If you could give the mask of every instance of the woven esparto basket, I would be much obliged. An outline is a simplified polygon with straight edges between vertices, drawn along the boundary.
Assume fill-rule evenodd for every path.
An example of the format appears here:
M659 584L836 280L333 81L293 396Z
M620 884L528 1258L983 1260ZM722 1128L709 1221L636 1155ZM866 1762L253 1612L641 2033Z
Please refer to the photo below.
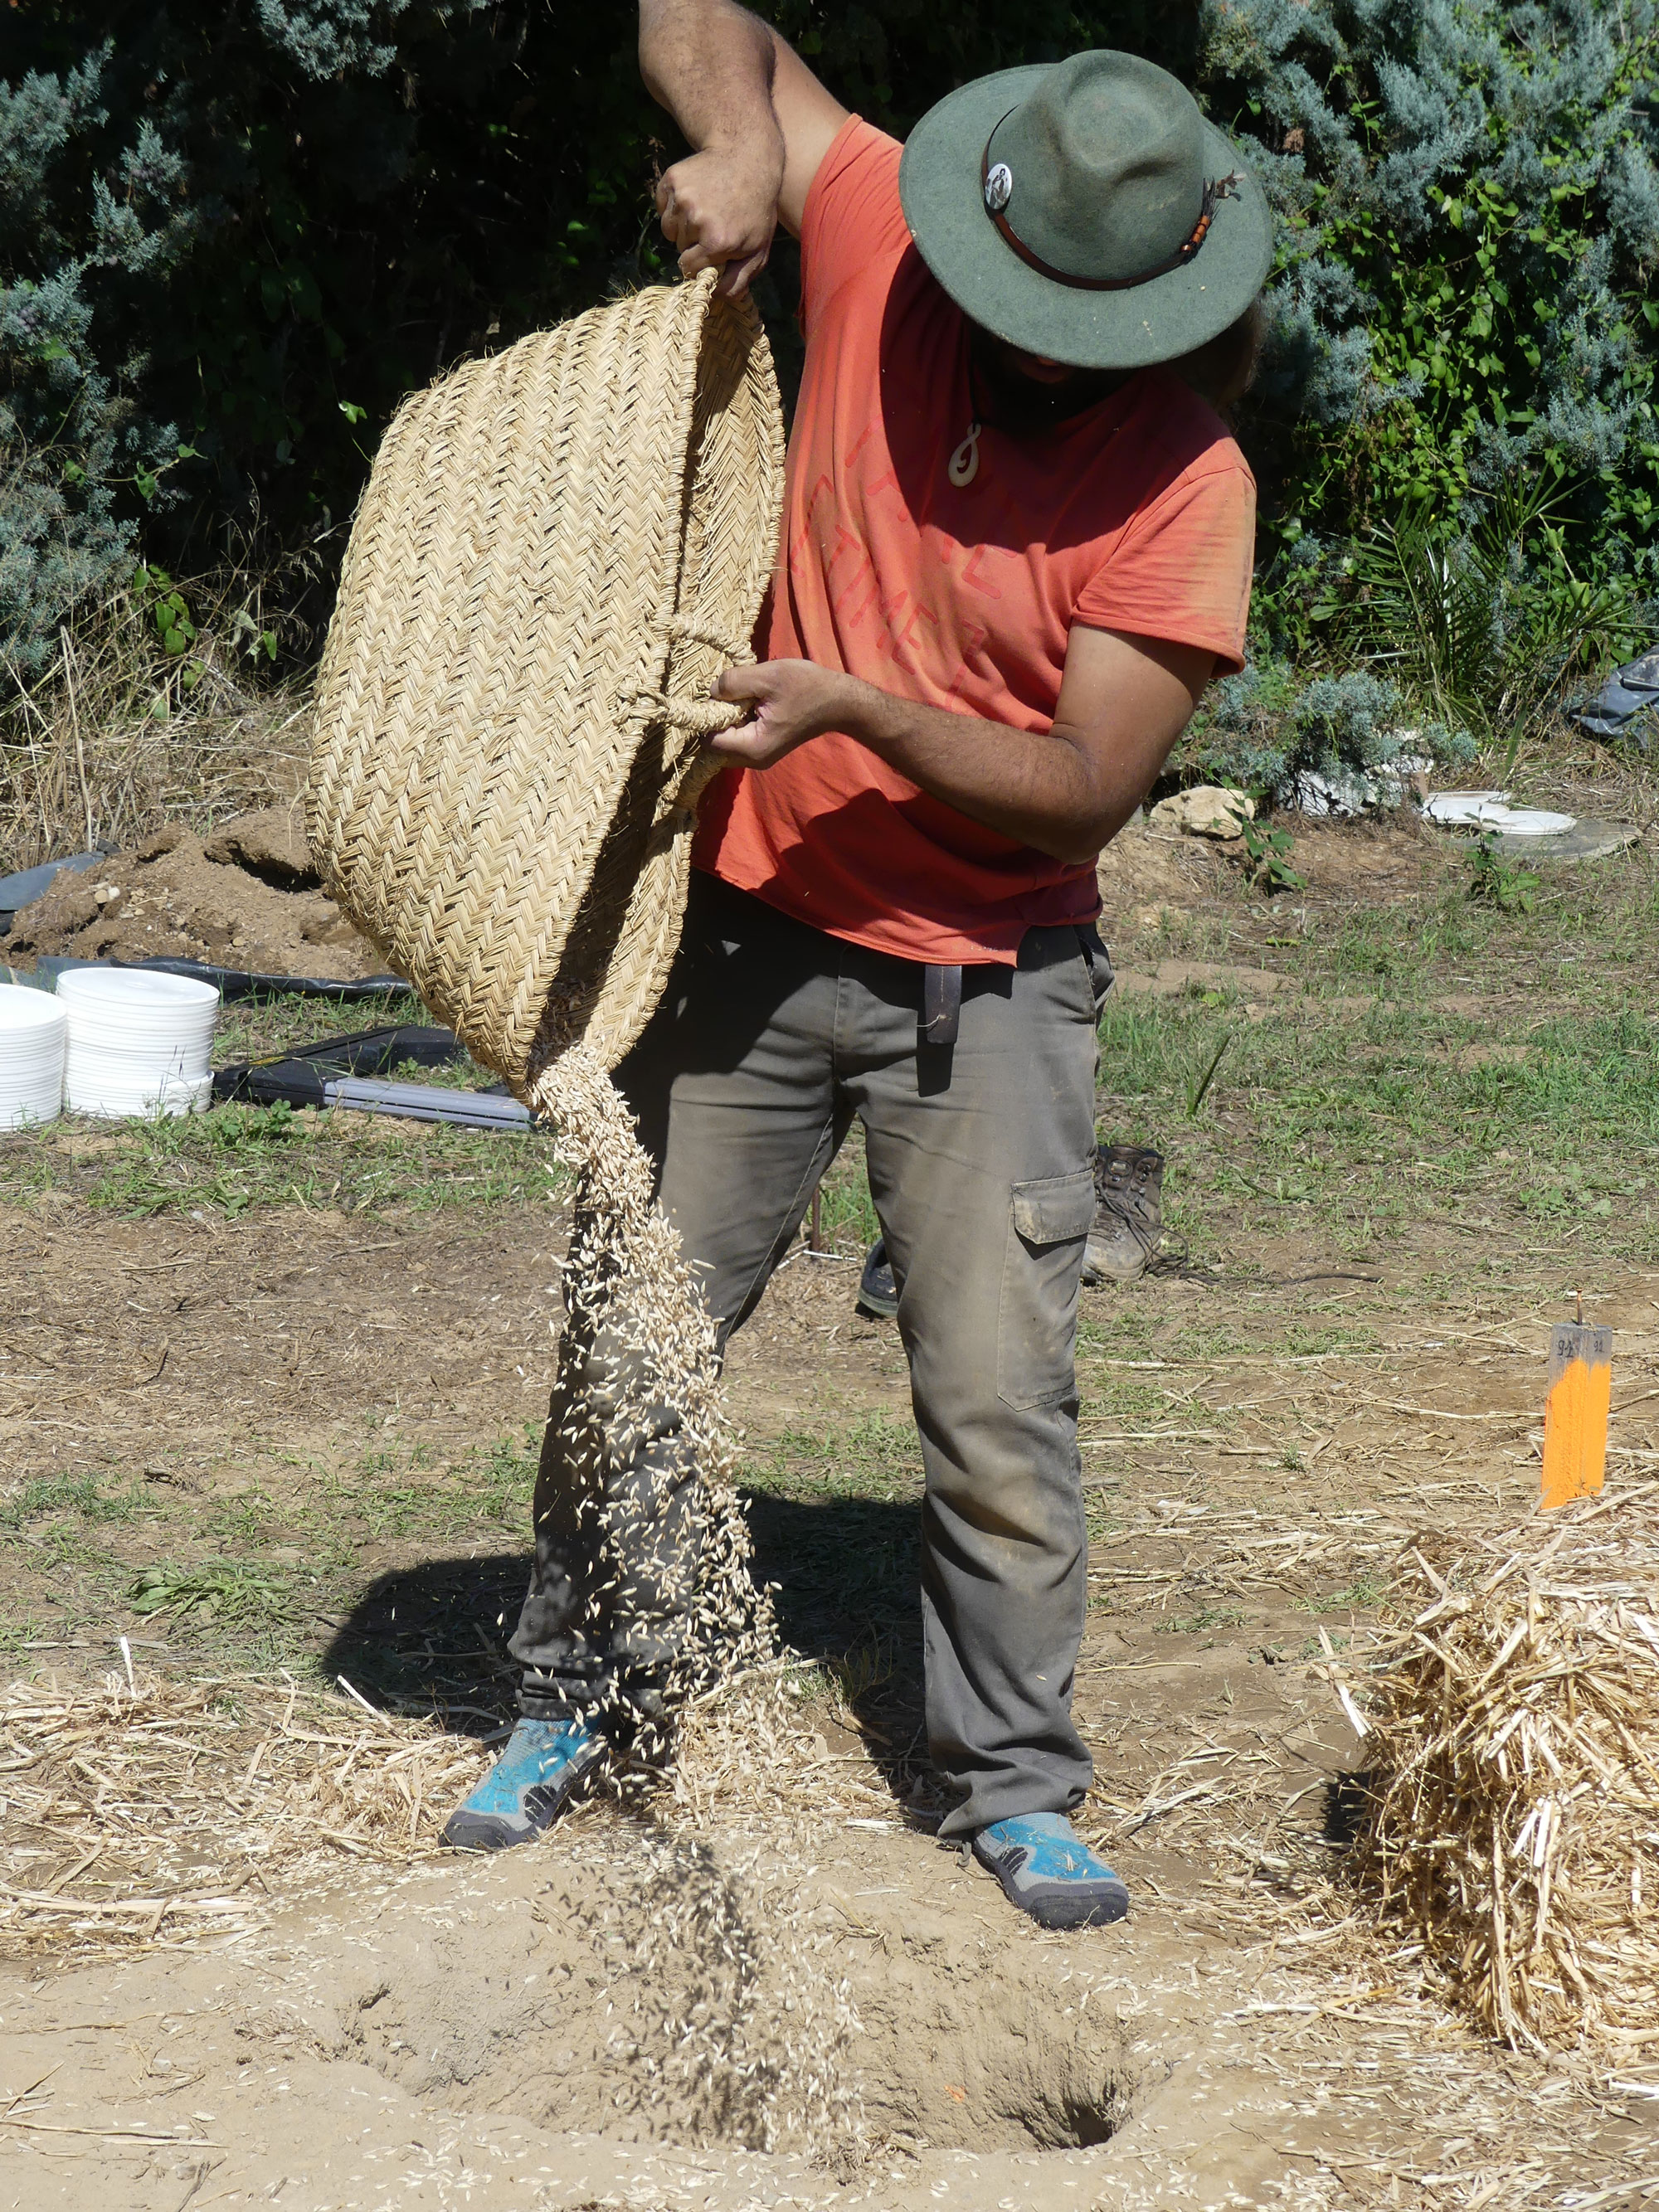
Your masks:
M356 520L319 676L308 804L308 835L327 887L351 921L473 1054L524 1095L552 1058L579 1041L614 1066L655 1007L680 938L696 800L716 766L697 740L739 717L707 696L721 667L750 658L750 639L774 561L784 467L781 414L769 349L752 308L714 300L712 272L685 284L646 289L463 368L404 404L386 432Z

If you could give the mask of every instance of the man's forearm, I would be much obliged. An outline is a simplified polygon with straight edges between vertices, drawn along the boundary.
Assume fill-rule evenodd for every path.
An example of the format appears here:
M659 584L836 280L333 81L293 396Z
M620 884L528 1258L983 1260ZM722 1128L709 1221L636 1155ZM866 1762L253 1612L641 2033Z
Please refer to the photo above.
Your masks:
M848 676L838 680L836 726L930 794L993 830L1065 861L1091 860L1130 816L1144 795L1135 776L1103 776L1057 723L1048 733L1027 732L970 715L921 705Z
M641 75L653 97L672 114L693 149L775 149L779 169L782 161L782 139L770 96L777 53L771 31L757 18L730 0L641 0L639 51Z
M1087 862L1121 828L1150 789L1210 678L1214 655L1202 647L1082 627L1072 632L1054 720L1047 732L1032 732L892 695L846 672L790 658L733 666L715 680L714 696L746 708L745 720L708 740L712 750L764 773L799 745L836 732L865 746L927 794L1015 841L1070 863Z

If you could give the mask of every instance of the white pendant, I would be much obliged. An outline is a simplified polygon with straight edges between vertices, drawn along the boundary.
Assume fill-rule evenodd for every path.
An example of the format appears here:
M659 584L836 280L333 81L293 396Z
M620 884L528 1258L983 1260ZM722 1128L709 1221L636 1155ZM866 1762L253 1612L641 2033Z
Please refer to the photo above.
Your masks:
M979 465L978 443L983 427L976 421L970 423L967 434L951 455L948 466L949 480L954 487L962 488L971 483L976 477Z

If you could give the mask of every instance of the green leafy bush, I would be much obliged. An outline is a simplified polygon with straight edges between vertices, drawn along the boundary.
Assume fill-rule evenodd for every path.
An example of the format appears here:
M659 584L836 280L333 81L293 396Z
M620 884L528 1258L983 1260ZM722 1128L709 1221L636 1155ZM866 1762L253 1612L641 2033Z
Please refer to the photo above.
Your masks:
M1204 10L1200 76L1218 119L1249 124L1282 221L1271 343L1246 434L1267 488L1258 628L1263 649L1380 662L1424 712L1517 744L1571 679L1634 649L1659 580L1659 426L1653 404L1659 312L1648 290L1659 255L1659 175L1655 167L1656 9L1640 0L1613 10L1589 0L1507 7L1486 0L1212 0Z
M56 651L58 626L76 602L126 580L137 544L174 574L193 574L222 552L228 522L247 532L262 515L280 544L307 538L353 505L379 434L401 396L463 356L586 306L619 274L636 280L656 118L634 69L632 11L503 0L204 0L191 8L131 9L112 0L45 0L9 17L0 106L0 641L18 677L36 673Z
M1475 756L1475 743L1465 730L1435 722L1411 721L1406 698L1396 683L1363 669L1331 675L1303 676L1285 659L1267 656L1214 684L1172 763L1176 772L1195 781L1243 787L1257 796L1287 800L1295 796L1299 778L1316 774L1359 802L1377 775L1405 757L1462 767Z

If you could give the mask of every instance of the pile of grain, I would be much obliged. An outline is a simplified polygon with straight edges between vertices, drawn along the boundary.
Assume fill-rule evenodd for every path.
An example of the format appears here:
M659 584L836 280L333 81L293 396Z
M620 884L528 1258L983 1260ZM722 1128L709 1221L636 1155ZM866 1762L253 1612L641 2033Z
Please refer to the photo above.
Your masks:
M1426 1545L1413 1549L1405 1580L1429 1600L1408 1623L1387 1636L1372 1671L1343 1700L1361 1723L1370 1772L1354 1863L1361 1883L1387 1913L1409 1923L1428 1965L1443 1972L1476 2019L1501 2040L1540 2050L1596 2039L1619 2045L1659 2043L1659 1543L1650 1519L1659 1485L1649 1484L1525 1523L1501 1542L1431 1562Z

